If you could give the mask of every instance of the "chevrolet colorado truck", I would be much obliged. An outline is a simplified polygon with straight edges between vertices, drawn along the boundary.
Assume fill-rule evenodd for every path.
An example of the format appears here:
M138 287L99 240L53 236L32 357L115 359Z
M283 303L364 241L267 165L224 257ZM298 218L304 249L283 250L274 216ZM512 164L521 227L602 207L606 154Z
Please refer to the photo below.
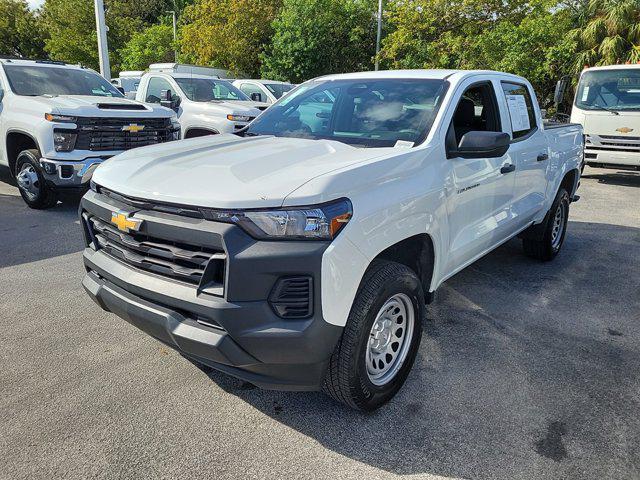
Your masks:
M239 133L197 138L123 154L97 168L91 190L82 199L79 211L86 241L84 289L104 309L119 316L193 360L262 387L293 390L323 390L337 400L357 409L372 410L390 400L406 380L419 348L426 306L442 282L511 238L521 236L526 254L544 261L554 259L564 243L570 206L578 186L583 147L581 126L544 124L531 84L521 77L492 71L418 70L332 75L308 81L289 93Z
M169 141L179 138L179 126L174 112L166 108L147 106L135 101L124 99L116 87L92 70L59 62L15 59L0 59L0 165L8 166L15 179L22 197L29 207L39 209L54 206L61 191L87 190L92 172L104 160L131 148Z

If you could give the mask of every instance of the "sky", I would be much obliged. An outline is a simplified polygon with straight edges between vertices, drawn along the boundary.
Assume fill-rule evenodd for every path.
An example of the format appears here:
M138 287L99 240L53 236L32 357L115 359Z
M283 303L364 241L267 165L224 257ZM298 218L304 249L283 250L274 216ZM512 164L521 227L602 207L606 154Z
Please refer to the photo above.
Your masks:
M35 9L41 6L44 2L44 0L28 0L28 3L31 9Z

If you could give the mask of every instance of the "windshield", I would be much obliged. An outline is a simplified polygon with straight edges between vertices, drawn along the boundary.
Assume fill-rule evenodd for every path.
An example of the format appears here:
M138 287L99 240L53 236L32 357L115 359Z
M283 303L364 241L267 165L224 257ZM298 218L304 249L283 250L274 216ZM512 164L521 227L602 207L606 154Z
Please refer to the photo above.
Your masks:
M240 100L245 101L250 100L246 95L235 87L229 82L223 80L203 78L175 78L176 81L185 94L190 100L198 102L221 101L236 101Z
M369 147L394 146L399 140L408 142L410 146L423 140L431 127L447 85L443 80L425 79L376 79L372 80L360 80L314 81L303 84L277 102L254 121L245 131L245 135L269 135L315 139L327 139Z
M121 93L110 83L106 79L92 71L75 68L63 68L39 66L21 66L4 64L4 68L11 88L14 94L28 96L53 95L80 95L114 97L122 97Z
M289 91L294 88L294 85L288 84L271 84L265 83L264 86L273 94L276 99L278 99L283 96L283 94Z
M613 69L609 70L600 70L588 71L583 74L578 85L575 104L578 108L590 110L640 110L640 69Z

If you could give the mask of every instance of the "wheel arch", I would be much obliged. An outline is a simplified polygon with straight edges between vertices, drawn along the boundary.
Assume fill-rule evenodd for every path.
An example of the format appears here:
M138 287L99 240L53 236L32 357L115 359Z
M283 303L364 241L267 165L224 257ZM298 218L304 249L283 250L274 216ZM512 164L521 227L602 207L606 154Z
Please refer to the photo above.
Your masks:
M15 175L15 170L17 158L21 151L32 148L40 150L38 143L34 136L21 130L12 129L7 132L5 143L7 159L10 170L13 175Z
M410 268L417 274L421 281L427 302L430 303L434 294L430 291L433 279L435 262L435 247L433 239L428 233L421 233L406 238L386 248L377 255L371 262L380 259L393 261L404 265Z
M569 194L570 198L573 197L577 188L577 184L579 176L579 172L577 168L575 168L570 170L565 173L563 178L560 183L559 187L564 188Z
M215 135L220 133L216 130L211 128L197 127L191 127L186 130L184 135L184 139L195 138L203 136Z

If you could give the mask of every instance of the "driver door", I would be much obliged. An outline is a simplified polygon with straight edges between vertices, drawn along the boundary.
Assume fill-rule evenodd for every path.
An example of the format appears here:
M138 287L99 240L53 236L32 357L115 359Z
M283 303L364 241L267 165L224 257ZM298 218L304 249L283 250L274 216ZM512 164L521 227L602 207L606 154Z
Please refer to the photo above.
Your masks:
M510 210L514 195L515 177L514 170L515 166L509 152L499 156L489 156L481 158L465 158L457 153L457 149L463 136L470 131L483 131L504 132L503 125L494 82L488 78L483 81L476 80L470 85L466 85L453 103L455 108L446 133L446 143L451 179L447 189L447 206L449 226L449 250L446 272L450 275L458 271L502 241L508 234L512 220Z

